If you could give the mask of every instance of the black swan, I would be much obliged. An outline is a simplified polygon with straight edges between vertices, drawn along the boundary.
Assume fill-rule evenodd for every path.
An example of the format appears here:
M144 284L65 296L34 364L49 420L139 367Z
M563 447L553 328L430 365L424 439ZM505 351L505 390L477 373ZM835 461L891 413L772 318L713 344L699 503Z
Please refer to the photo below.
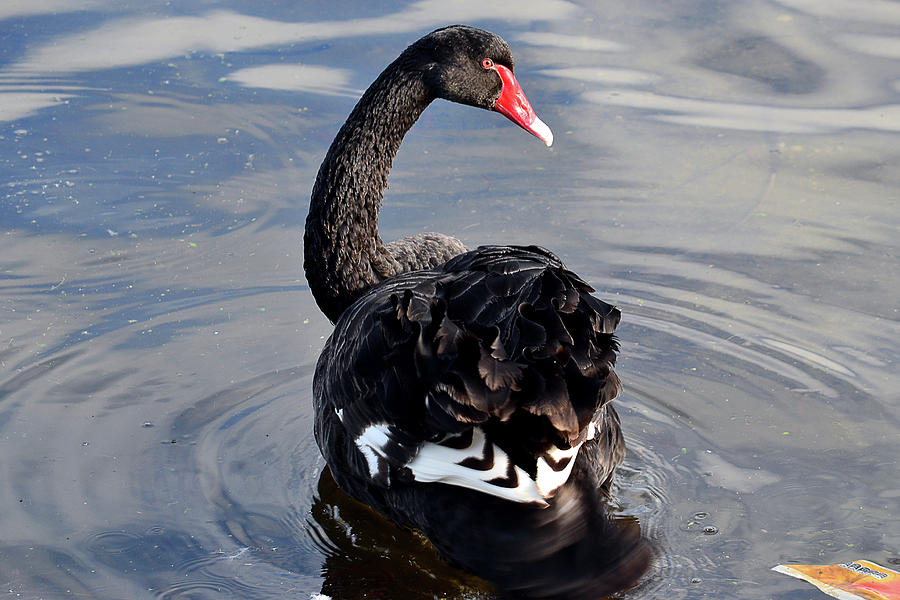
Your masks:
M422 530L445 560L494 582L503 593L527 598L596 598L632 585L648 566L650 553L634 527L621 527L608 517L602 498L625 451L618 416L610 403L621 387L613 368L618 345L613 333L621 315L616 308L591 296L593 289L546 250L535 246L483 246L469 252L457 239L432 232L384 244L377 229L377 217L391 164L404 136L431 101L439 98L499 112L550 145L553 133L535 114L513 75L513 61L508 44L497 35L467 26L451 26L432 32L409 46L368 88L333 141L322 164L313 189L305 233L305 272L318 306L336 325L317 363L314 386L316 440L339 487L398 523Z

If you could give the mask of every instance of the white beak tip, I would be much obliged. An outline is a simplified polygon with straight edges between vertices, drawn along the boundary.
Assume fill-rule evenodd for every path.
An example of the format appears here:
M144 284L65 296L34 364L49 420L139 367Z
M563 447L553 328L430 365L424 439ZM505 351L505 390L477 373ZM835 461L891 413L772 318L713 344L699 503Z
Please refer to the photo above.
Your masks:
M553 146L552 145L554 138L553 134L550 128L542 121L537 116L530 126L534 134L545 142L547 147Z

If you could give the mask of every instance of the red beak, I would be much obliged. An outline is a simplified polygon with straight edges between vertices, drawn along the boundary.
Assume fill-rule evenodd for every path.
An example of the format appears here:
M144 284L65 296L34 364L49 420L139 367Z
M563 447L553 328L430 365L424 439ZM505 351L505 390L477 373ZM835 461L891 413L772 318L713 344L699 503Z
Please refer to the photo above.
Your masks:
M538 118L521 88L510 70L503 65L495 64L491 68L497 71L502 81L501 93L493 108L495 111L499 112L527 131L544 141L548 147L552 145L553 135L549 127Z

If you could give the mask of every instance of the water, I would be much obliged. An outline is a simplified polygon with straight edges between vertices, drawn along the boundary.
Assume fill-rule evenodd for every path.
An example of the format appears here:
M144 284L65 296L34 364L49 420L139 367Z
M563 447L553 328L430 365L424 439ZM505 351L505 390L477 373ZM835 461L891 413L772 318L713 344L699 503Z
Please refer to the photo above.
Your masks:
M466 22L499 32L513 45L519 81L558 139L551 150L494 114L443 103L432 105L407 139L395 164L382 222L385 239L431 229L456 235L468 243L538 243L551 248L623 310L620 409L630 451L615 488L621 515L635 518L660 552L654 567L628 598L807 598L819 592L767 569L780 562L832 563L859 557L896 565L900 536L898 476L898 247L900 171L900 5L883 0L631 3L503 2L276 5L194 2L131 5L47 0L0 6L0 235L0 582L11 597L308 598L324 588L336 598L490 598L485 584L441 564L423 541L342 498L330 481L311 436L311 371L330 326L313 303L301 270L300 234L313 177L328 143L362 89L407 43L443 23Z

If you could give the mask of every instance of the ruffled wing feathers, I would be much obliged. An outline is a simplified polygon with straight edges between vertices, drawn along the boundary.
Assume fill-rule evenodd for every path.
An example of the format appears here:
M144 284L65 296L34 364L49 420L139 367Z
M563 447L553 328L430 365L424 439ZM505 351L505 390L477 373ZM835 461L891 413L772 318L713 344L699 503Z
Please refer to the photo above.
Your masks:
M342 338L331 340L319 363L326 389L316 390L317 397L331 399L344 429L365 456L369 477L386 484L393 478L416 479L409 466L426 442L432 444L476 427L520 469L536 479L540 454L580 446L597 431L589 426L604 406L617 395L620 385L612 369L618 345L612 333L620 318L618 309L591 296L592 288L569 270L551 253L536 247L487 246L454 258L439 269L402 275L374 288L344 314L336 326Z

